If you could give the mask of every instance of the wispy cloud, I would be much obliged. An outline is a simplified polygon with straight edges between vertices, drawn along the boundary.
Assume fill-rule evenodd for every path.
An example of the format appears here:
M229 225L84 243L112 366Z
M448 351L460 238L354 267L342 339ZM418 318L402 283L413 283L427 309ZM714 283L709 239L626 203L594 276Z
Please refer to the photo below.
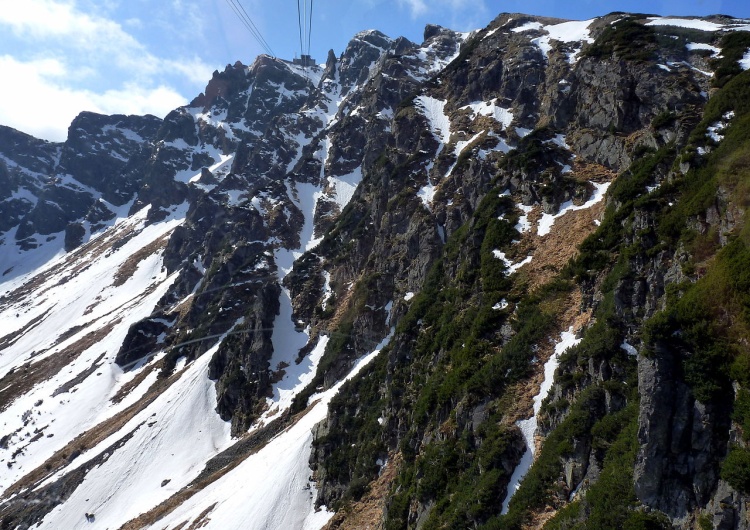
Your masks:
M412 18L415 19L426 16L437 11L450 12L453 20L458 22L475 19L480 15L484 15L487 11L484 0L434 0L428 3L424 0L397 0L399 6L406 9L410 12Z
M416 18L425 14L428 12L428 8L426 4L423 0L398 0L398 4L409 9L411 13L412 18Z

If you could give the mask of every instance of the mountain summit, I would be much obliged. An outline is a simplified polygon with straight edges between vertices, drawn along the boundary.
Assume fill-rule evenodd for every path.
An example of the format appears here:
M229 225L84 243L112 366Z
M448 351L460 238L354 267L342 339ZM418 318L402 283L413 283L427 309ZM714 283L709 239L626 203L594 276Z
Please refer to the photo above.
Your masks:
M583 22L502 13L487 27L468 34L428 25L421 45L372 30L356 34L343 53L313 67L262 55L249 66L238 62L214 73L203 93L165 117L81 114L72 122L66 143L52 144L0 126L0 524L1 528L260 529L750 528L750 280L750 238L745 224L750 164L750 22L725 16L687 18L615 13Z

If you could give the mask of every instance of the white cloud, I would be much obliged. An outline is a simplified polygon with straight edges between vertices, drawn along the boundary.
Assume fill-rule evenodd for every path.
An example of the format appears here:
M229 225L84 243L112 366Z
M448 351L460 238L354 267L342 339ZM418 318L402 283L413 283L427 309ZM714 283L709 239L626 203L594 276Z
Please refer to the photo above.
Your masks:
M23 45L14 47L12 54L3 56L1 66L6 81L0 87L2 101L22 101L23 105L3 105L0 109L0 124L5 124L48 139L64 140L70 120L82 110L106 113L150 113L162 116L170 110L184 103L188 99L178 93L177 85L197 93L209 79L214 69L195 55L187 57L163 56L164 50L152 52L117 22L93 12L83 12L75 0L25 0L0 9L0 32L5 31ZM137 31L139 23L126 21L125 25Z
M8 25L17 36L37 40L57 40L61 46L86 55L87 60L97 62L106 61L131 72L138 77L149 77L184 63L184 61L157 57L149 51L117 22L95 15L84 13L76 10L73 2L62 0L24 0L24 2L0 11L0 25ZM176 71L183 74L192 81L206 72L210 75L213 69L200 61L196 56L187 61L191 68L176 68Z
M120 89L106 90L102 94L83 89L75 89L64 85L60 80L65 77L67 69L62 62L52 59L23 62L4 54L0 59L0 68L7 82L0 83L0 101L5 102L0 107L0 123L15 128L32 135L54 141L63 141L67 136L67 128L76 115L84 110L108 114L122 113L129 114L152 114L162 117L171 110L185 103L185 98L169 87L161 86L150 88L129 84Z

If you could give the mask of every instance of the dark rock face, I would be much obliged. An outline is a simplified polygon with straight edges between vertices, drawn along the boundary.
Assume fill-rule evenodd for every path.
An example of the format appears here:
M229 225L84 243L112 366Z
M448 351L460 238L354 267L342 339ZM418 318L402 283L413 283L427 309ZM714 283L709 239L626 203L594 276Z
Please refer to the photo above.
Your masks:
M119 206L128 201L139 187L139 171L130 164L131 159L152 141L163 121L153 116L125 116L121 115L105 116L83 111L72 123L69 129L68 138L62 150L59 171L70 175L79 182L100 192L105 200Z
M718 464L725 455L729 424L729 412L697 401L688 386L677 376L679 357L668 344L660 344L652 359L640 358L638 367L639 389L641 396L638 437L640 448L634 474L636 494L643 503L660 510L675 519L684 519L694 507L705 506L715 489L719 478Z

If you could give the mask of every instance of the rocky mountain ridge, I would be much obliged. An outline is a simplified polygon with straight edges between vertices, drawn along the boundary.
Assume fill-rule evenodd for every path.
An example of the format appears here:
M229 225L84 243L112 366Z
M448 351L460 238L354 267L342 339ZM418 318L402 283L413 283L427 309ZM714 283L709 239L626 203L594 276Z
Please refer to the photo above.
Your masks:
M745 211L749 22L722 16L684 19L615 13L588 21L568 21L502 13L488 27L467 35L429 25L421 45L370 30L356 35L340 58L330 53L325 66L305 68L266 56L215 72L204 93L162 120L154 117L79 115L63 144L50 144L6 128L0 129L0 218L3 282L0 351L0 458L9 470L1 482L0 519L4 527L101 527L332 528L579 528L748 528L745 506L750 464L743 431L745 397ZM240 487L264 468L277 458L279 480Z

